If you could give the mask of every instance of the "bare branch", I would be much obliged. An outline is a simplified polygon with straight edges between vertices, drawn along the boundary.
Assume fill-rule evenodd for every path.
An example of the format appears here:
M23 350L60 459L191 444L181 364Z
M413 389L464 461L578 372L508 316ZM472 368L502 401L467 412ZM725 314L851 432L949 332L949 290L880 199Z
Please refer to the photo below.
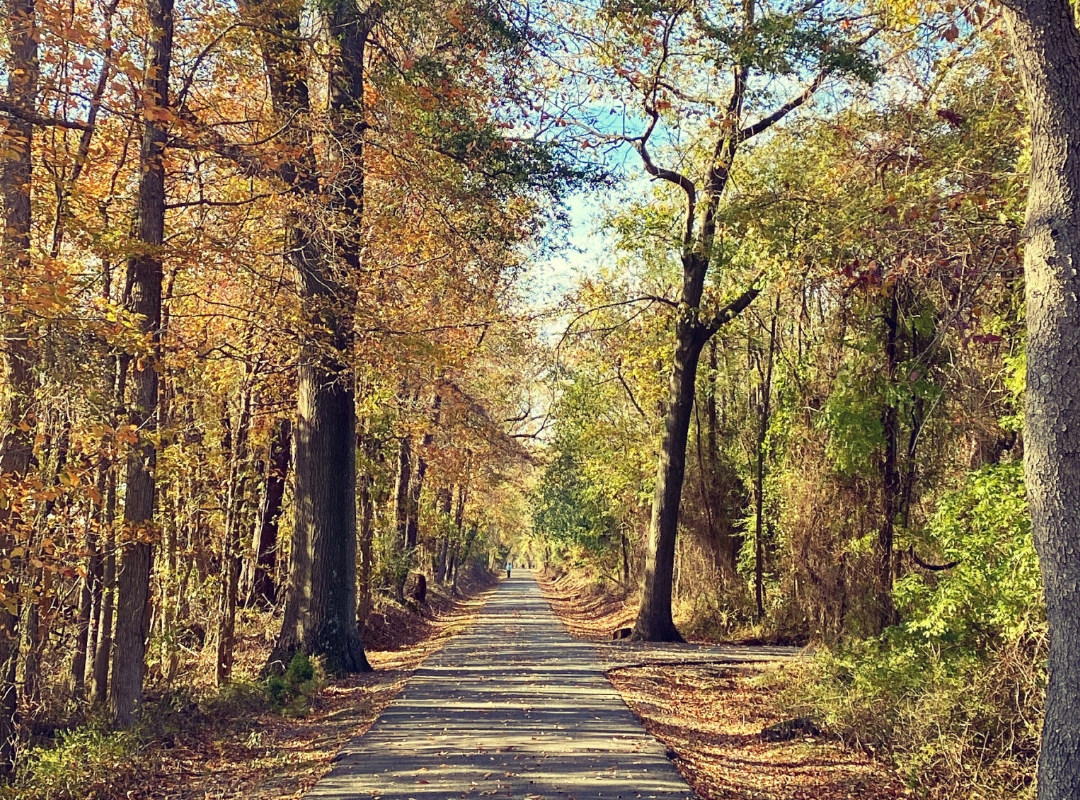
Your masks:
M960 564L962 560L956 560L943 564L934 564L924 561L917 553L913 546L909 550L909 554L915 563L924 569L931 571L945 571L954 568Z
M85 122L44 116L22 106L4 99L0 98L0 113L41 127L58 127L81 131L93 127Z
M830 74L830 70L823 70L816 77L810 85L801 93L782 105L773 112L752 125L742 128L737 135L740 142L750 139L764 132L796 109L803 105L811 99Z
M649 418L637 401L635 395L622 374L620 368L616 365L616 376L626 392L633 406L644 419L648 420Z
M747 308L760 293L761 289L757 285L757 279L755 279L752 286L746 290L733 301L724 307L703 326L709 337Z

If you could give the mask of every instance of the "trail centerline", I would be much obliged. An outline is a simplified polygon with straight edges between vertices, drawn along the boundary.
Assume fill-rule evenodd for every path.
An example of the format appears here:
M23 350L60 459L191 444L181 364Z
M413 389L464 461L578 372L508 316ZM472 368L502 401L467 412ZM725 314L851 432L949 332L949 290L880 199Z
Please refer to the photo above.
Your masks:
M306 796L312 800L359 798L441 800L455 798L505 797L538 799L653 798L660 800L687 800L695 796L665 756L665 748L648 735L604 675L592 644L572 639L550 609L531 573L522 571L502 584L489 598L475 623L449 641L442 651L420 667L367 733L344 745L331 771Z

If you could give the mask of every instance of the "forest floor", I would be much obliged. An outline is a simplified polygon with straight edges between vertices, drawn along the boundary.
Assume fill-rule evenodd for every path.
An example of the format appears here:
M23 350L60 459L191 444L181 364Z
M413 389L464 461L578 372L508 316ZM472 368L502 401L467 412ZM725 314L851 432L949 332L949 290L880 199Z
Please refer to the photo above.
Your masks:
M724 663L722 657L708 664L699 656L685 662L659 661L649 663L642 653L635 653L636 664L612 666L606 675L649 732L669 748L674 765L703 800L838 800L843 797L876 800L910 796L902 781L885 766L835 740L821 736L798 736L788 741L765 741L762 730L792 718L780 699L797 665L780 661L751 664ZM596 642L602 658L613 661L605 652L613 631L632 624L637 610L623 598L607 594L570 573L560 578L539 575L542 589L556 614L574 637Z
M366 731L401 689L418 666L477 616L493 583L476 587L465 600L450 599L436 587L429 592L430 603L422 618L390 605L369 621L366 651L374 671L324 683L310 699L310 711L301 717L290 717L267 707L261 696L245 704L243 690L203 707L198 724L185 723L180 732L152 737L138 755L137 764L118 765L104 792L94 797L136 800L229 800L279 800L302 797L329 769L342 744ZM270 648L266 635L251 629L238 656L237 673L256 675Z

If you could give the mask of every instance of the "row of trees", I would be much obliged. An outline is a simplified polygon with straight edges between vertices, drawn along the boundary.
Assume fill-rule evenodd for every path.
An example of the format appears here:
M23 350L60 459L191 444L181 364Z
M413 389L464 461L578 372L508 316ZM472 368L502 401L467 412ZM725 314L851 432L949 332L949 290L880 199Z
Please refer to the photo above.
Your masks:
M1076 653L1074 494L1073 245L1078 204L1070 134L1077 97L1077 30L1068 2L1035 0L996 10L981 6L726 4L610 4L595 20L566 22L581 38L566 80L599 85L616 124L573 108L574 121L596 147L629 147L655 182L652 191L610 212L603 224L620 254L607 271L581 284L577 314L563 344L553 455L533 499L537 532L594 556L603 571L643 581L635 638L681 639L672 619L672 592L699 605L687 620L758 621L789 637L855 640L901 630L931 642L988 659L1020 640L1027 664L1041 663L1042 609L1026 524L1010 488L988 541L984 505L965 506L992 486L1007 486L1021 456L1044 586L1050 637L1048 692L1039 777L1039 797L1068 798L1080 780L1072 712L1078 695ZM990 587L1013 599L983 627L969 623L997 602ZM816 110L779 132L773 127L805 105ZM955 532L967 525L986 548L969 547ZM656 377L670 367L666 388Z
M541 240L548 204L580 177L552 147L511 133L521 95L513 68L527 44L522 20L492 5L452 2L243 2L84 0L62 6L17 1L3 4L7 86L0 104L0 170L5 218L0 284L3 307L3 443L0 449L0 629L0 773L11 774L24 733L37 724L77 720L98 705L120 726L136 721L148 682L232 680L241 608L279 610L282 624L266 670L282 669L297 652L319 657L332 675L368 669L361 629L380 593L401 599L412 571L450 584L500 546L521 501L517 482L531 458L520 442L534 427L526 378L536 370L531 321L519 290L524 248Z

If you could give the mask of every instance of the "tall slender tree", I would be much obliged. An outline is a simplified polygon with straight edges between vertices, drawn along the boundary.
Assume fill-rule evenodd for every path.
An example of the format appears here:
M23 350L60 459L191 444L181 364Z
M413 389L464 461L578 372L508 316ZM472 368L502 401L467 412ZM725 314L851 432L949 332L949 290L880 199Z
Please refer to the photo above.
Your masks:
M131 381L133 393L127 422L139 438L128 456L121 553L117 569L116 629L113 644L113 664L109 700L111 716L118 725L133 725L142 700L146 644L148 629L156 483L155 474L157 455L156 433L159 394L158 357L161 320L163 267L161 250L165 236L166 191L164 154L169 116L169 82L173 45L173 0L147 0L145 9L150 29L149 54L145 68L140 104L143 125L136 213L134 255L129 259L124 305L139 318L149 349L133 360Z
M639 640L678 641L682 638L673 622L671 603L675 552L686 463L686 454L701 351L718 330L745 310L760 291L754 284L723 305L706 296L707 278L727 266L721 228L722 205L737 155L751 142L811 100L830 76L846 74L869 78L874 71L860 49L866 35L859 31L844 32L841 22L748 1L721 11L694 2L613 4L604 8L609 38L597 59L611 65L619 85L629 85L634 95L625 101L644 125L637 135L614 135L594 126L597 139L625 141L635 149L648 176L671 185L681 197L682 217L673 245L682 271L676 298L669 300L674 309L674 347L655 482L641 602L632 637ZM655 144L678 104L711 121L692 156L679 154L679 162L703 160L699 176L684 166L666 167L654 155ZM686 57L702 41L711 41L728 63L715 73L718 83L724 70L730 87L726 98L711 98L712 86L686 91L680 88ZM779 74L804 81L805 86L781 103L771 102L759 83ZM802 76L793 64L803 64Z
M34 0L11 0L6 7L7 34L11 49L5 100L12 112L0 139L5 154L0 159L0 190L3 196L4 229L0 236L0 258L4 263L0 275L5 293L16 297L31 268L31 185L33 169L33 125L29 118L35 111L39 88L38 35ZM0 424L0 483L9 488L8 500L0 508L0 548L9 553L16 543L15 529L21 524L19 510L11 505L30 466L33 450L32 404L34 396L33 364L35 355L31 345L32 319L7 320L3 353L4 378L8 388L8 404ZM0 778L10 775L14 767L17 738L18 693L15 676L19 653L19 596L17 579L12 575L2 585L3 601L0 605Z

